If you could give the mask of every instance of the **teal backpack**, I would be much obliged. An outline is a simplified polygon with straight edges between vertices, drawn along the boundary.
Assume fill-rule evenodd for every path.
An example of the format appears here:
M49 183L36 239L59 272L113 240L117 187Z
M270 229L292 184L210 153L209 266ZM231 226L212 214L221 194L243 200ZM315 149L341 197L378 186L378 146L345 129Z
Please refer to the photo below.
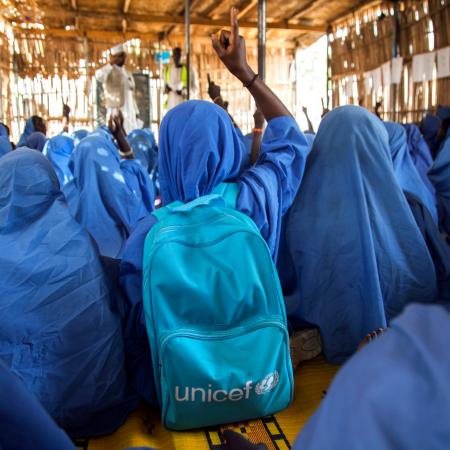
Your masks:
M272 414L287 407L292 401L294 387L285 309L278 277L267 245L253 221L242 213L235 210L238 188L237 184L221 184L209 195L201 197L189 203L175 202L154 213L158 220L146 237L144 249L143 299L147 331L149 338L158 399L162 409L162 420L167 428L181 430L246 420Z

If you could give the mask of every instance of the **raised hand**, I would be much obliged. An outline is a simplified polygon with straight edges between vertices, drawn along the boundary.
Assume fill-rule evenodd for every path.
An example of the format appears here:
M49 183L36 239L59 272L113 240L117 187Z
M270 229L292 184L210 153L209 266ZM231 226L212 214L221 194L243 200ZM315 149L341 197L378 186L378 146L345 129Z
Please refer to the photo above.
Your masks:
M237 11L235 8L231 8L230 13L230 18L231 32L222 30L218 38L216 34L211 34L212 44L214 49L219 57L231 73L236 76L239 80L245 84L251 81L255 74L247 62L246 47L244 38L239 35L239 29L237 15Z
M208 86L208 93L212 101L213 100L214 101L215 100L221 96L221 90L220 86L211 81L210 76L211 75L207 74Z

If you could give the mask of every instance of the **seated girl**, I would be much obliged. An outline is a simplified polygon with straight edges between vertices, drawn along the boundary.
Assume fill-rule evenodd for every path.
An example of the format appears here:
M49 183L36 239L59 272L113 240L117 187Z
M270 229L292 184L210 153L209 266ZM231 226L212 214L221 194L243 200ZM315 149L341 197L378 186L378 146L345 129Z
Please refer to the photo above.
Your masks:
M233 8L231 12L232 33L222 32L219 39L213 35L212 41L217 54L227 67L248 89L268 122L261 145L259 157L255 164L240 175L241 160L245 150L228 114L220 107L212 103L201 101L191 101L180 104L166 115L161 126L160 137L160 159L159 164L161 193L164 205L177 201L188 202L204 195L210 194L217 185L226 181L235 181L239 186L236 209L252 218L268 245L273 258L277 255L282 214L289 208L300 183L309 149L308 145L296 122L284 105L254 73L247 63L244 39L239 36L236 12ZM130 360L136 388L147 401L155 403L153 372L142 304L142 266L144 242L147 234L157 220L153 215L139 223L127 243L121 266L121 280L128 297L125 313L127 335L134 336L134 351L128 355Z
M114 311L109 290L96 248L86 231L70 216L55 173L50 163L41 153L28 149L19 149L0 158L0 249L0 287L2 294L0 304L0 360L13 372L19 375L29 390L33 393L56 422L70 434L75 436L98 435L112 432L123 423L128 414L137 404L137 398L129 388L124 361L123 341L120 317Z

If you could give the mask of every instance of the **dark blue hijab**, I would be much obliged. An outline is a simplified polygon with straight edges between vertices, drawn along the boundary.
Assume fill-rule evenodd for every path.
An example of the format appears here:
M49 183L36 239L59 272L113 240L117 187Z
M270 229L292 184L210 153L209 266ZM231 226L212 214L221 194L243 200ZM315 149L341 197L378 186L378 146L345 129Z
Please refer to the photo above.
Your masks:
M422 180L412 160L408 149L407 136L405 129L402 125L392 122L385 122L384 124L388 132L389 143L394 170L395 175L399 184L404 191L410 192L420 199L421 201L428 209L437 224L438 219L434 196L426 186Z
M34 149L43 152L47 139L45 135L41 132L32 132L27 138L25 142L25 146L31 149Z
M96 248L86 231L70 216L64 197L60 191L57 177L50 163L41 153L28 149L20 149L0 158L0 289L2 293L0 303L0 358L10 369L21 377L27 386L61 427L73 435L93 435L113 432L121 424L136 405L136 398L129 392L124 363L123 340L119 317L114 313L106 281Z
M25 125L24 130L17 144L17 147L20 147L25 146L28 138L32 133L36 132L36 130L34 126L33 117L31 117L26 121Z
M348 106L335 109L326 115L320 124L297 196L284 221L284 235L280 252L279 271L285 297L288 316L295 327L311 324L320 328L326 359L339 364L352 354L363 337L369 332L387 325L390 319L400 313L406 304L419 300L426 302L434 301L437 292L435 271L429 253L393 171L386 129L377 117L361 107Z

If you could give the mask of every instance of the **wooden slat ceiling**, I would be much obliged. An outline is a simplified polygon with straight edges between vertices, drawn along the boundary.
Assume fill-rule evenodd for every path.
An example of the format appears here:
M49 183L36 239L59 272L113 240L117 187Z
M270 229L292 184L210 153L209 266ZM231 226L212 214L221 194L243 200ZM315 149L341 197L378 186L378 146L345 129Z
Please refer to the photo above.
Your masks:
M1 10L3 15L20 27L23 22L32 23L42 23L46 33L61 36L87 35L107 38L113 36L125 38L136 37L141 34L156 41L161 32L170 39L176 39L182 37L184 30L184 0L2 0ZM295 42L303 46L309 45L324 33L331 22L370 2L366 0L268 0L267 11L268 33L268 46L273 42ZM256 38L257 0L191 0L192 39L205 37L223 27L227 26L230 6L236 6L240 10L239 18L243 33L247 37Z

